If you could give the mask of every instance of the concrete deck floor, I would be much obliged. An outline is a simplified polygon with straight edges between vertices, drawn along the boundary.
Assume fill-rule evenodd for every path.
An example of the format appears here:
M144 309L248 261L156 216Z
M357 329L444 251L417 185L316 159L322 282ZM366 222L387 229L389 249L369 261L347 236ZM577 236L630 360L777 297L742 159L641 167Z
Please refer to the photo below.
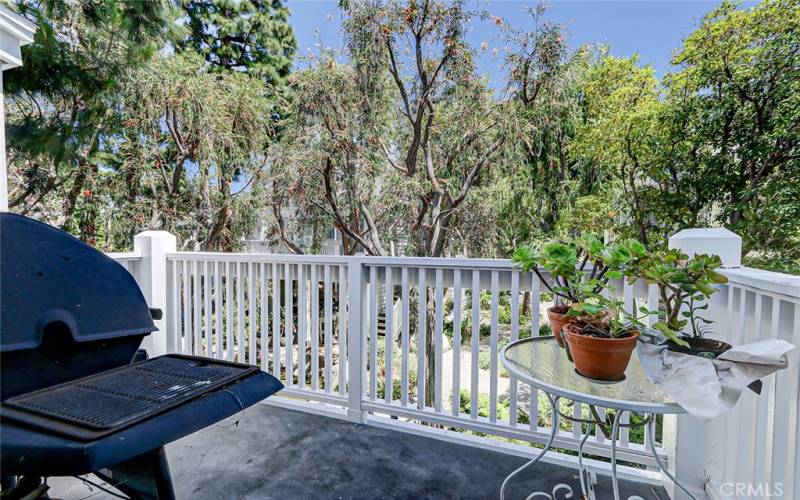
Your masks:
M171 444L167 450L177 498L194 500L227 499L490 499L499 498L500 484L510 472L524 463L525 459L480 449L349 422L262 405L247 409L237 426L233 418ZM545 463L538 463L513 479L506 498L520 499L535 491L545 491L550 494L554 485L564 483L571 485L577 499L581 494L576 470ZM50 497L71 500L115 498L71 478L50 478ZM636 494L648 500L669 498L664 490L643 484L621 481L621 498ZM612 498L610 479L601 476L597 497L601 500ZM563 490L556 498L563 498Z

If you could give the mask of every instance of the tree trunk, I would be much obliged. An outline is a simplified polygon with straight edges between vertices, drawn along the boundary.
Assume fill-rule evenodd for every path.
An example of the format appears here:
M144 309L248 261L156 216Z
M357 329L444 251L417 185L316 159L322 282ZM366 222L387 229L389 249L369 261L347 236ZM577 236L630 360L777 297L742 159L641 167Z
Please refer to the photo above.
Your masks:
M222 234L230 218L230 208L225 204L217 213L216 219L214 225L210 231L205 244L206 251L225 250L221 247ZM222 202L226 204L230 197L230 181L224 178L220 180L220 190L222 194Z
M523 295L523 299L521 309L521 314L526 315L531 313L531 292L526 291ZM538 318L532 318L532 321L538 321Z
M425 356L426 356L425 391L425 405L433 408L435 401L435 378L434 376L436 368L435 357L435 312L436 308L434 290L428 287L427 292L426 329Z

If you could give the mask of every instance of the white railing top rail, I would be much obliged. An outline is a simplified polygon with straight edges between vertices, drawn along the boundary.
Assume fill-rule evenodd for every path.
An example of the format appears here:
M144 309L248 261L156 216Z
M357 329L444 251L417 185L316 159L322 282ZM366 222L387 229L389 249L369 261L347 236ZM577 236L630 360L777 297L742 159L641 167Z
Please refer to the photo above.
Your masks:
M105 254L109 257L117 261L131 261L138 260L142 258L141 252L131 251L133 252L109 252Z
M723 274L727 276L730 284L747 286L748 287L772 294L779 295L788 300L794 299L796 302L800 297L800 276L791 275L787 274L746 267L736 268L722 269Z
M426 257L387 257L365 256L315 255L232 253L200 252L175 252L167 254L167 259L172 260L202 261L211 260L219 261L295 263L344 264L355 262L370 266L445 268L451 268L498 270L513 270L511 260L505 259L446 258Z
M254 262L337 264L347 264L356 262L369 266L412 267L459 269L474 270L515 270L510 259L500 259L436 257L349 256L333 255L242 253L196 252L175 252L166 254L168 260L204 261L211 260L223 262ZM775 294L780 294L790 298L800 298L800 276L792 275L745 267L721 269L732 284L747 286ZM107 254L116 260L137 258L141 256L132 252Z

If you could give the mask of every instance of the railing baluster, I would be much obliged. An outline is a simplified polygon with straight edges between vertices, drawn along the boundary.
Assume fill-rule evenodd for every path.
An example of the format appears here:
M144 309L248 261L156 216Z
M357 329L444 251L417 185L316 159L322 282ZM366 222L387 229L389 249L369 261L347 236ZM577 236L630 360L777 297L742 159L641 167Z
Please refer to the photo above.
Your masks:
M268 370L268 321L269 313L267 287L267 263L261 263L260 268L260 278L259 282L260 288L259 298L260 308L260 344L261 368L264 372Z
M212 296L212 304L215 324L214 333L214 357L221 360L223 355L222 340L224 333L222 325L222 319L223 315L221 307L222 301L221 279L219 262L214 260L213 265Z
M326 265L324 269L324 292L325 296L324 301L325 328L324 343L325 376L324 381L324 386L325 392L330 393L332 389L332 335L333 331L332 318L332 300L331 271L330 266Z
M471 353L470 364L471 368L470 387L470 416L473 420L478 418L478 410L479 380L478 376L479 358L480 320L480 270L472 270L472 282L471 293L472 297L471 310L472 316L471 321L472 325L471 334Z
M799 357L796 350L788 354L788 367L775 375L774 402L770 407L774 416L772 435L773 446L771 452L772 469L767 468L771 473L763 480L772 484L783 482L784 498L797 498L799 492L794 491L794 485L784 480L800 467L800 462L795 457L796 452L800 457L800 447L798 447L798 435L800 428L798 417L800 410L798 396L800 389L800 369L798 365ZM796 344L800 338L800 304L783 300L781 310L785 313L792 312L794 328L789 320L789 314L784 314L785 326L781 329L780 314L772 317L779 319L773 322L773 330L777 337Z
M392 268L387 266L384 270L385 272L385 282L384 286L385 300L385 312L384 353L384 370L385 374L384 389L385 400L387 404L391 404L393 396L393 311L394 302L393 297Z
M338 303L339 333L338 339L339 361L339 394L343 396L346 395L346 385L347 363L348 359L347 352L347 309L346 305L347 289L347 277L345 265L338 265L338 285L339 299Z
M250 365L257 365L256 340L256 328L257 324L256 309L256 292L255 263L248 263L249 273L247 286L248 294L249 308L246 316L248 320L249 327L248 346L248 354L247 358Z
M284 310L285 320L284 340L286 353L284 367L285 372L284 376L286 386L290 388L293 384L293 373L294 369L293 358L293 335L294 325L293 310L294 306L293 301L293 265L289 264L285 264L284 269L285 276L284 283L284 296L285 306Z
M768 377L763 380L761 393L754 402L755 419L753 420L755 424L754 429L751 433L754 441L752 450L753 458L753 477L755 484L761 484L769 478L769 471L772 471L772 426L775 420L768 418L767 412L773 405L775 401L774 387L775 383L775 377ZM769 309L771 314L769 328L761 328L757 337L749 340L753 341L770 339L778 337L778 316L780 312L780 301L776 298L760 294L760 301L770 298L772 308ZM766 323L766 316L762 321Z
M369 391L370 399L374 401L377 396L377 365L378 361L377 350L377 339L378 307L377 292L378 287L377 280L377 267L370 265L369 298L370 321L369 328L370 361L369 370L370 375L369 386Z
M461 306L462 291L461 274L461 269L455 269L453 280L453 321L452 325L453 339L453 377L451 401L451 407L452 415L458 417L460 413L460 396L461 340Z
M201 339L201 331L202 327L201 323L202 311L202 295L200 283L200 262L194 260L192 267L192 285L191 292L192 296L193 318L193 348L190 352L194 355L201 355L202 348Z
M750 426L754 426L754 430L739 433L740 450L747 450L747 453L740 453L737 471L737 477L743 477L752 478L755 466L755 460L760 444L757 436L763 438L763 429L758 429L758 410L761 398L766 397L763 393L758 399L749 391L744 391L738 403L738 412ZM763 318L763 306L764 296L758 292L754 293L755 307L752 329L745 330L742 344L764 339ZM766 389L766 384L762 387Z
M272 360L272 366L273 376L280 379L281 360L280 351L281 323L280 287L281 279L279 265L273 262L272 267Z
M401 269L401 301L402 305L401 320L401 405L404 407L408 405L409 399L409 345L410 323L410 312L409 293L408 270L407 266Z
M510 342L518 341L519 335L519 271L511 271L511 312L510 319L511 325ZM516 428L517 422L517 396L518 385L515 375L510 375L509 404L509 425Z
M234 321L233 306L234 302L233 293L233 284L234 282L232 269L235 265L235 263L227 262L226 265L225 280L226 284L225 303L226 307L225 324L226 331L225 338L226 359L229 361L233 361L234 350L233 335L233 325Z
M191 324L191 299L190 295L191 291L191 280L188 261L183 261L183 271L182 276L183 280L183 316L182 320L183 326L183 340L180 352L186 354L191 354L193 342L192 343Z
M300 388L305 388L306 384L306 361L305 356L307 340L307 318L308 314L307 295L307 284L305 268L304 264L298 264L297 269L297 282L298 306L297 310L298 322L297 360L298 368L298 384Z
M498 377L498 318L499 296L499 275L498 271L492 271L491 276L491 299L490 334L490 411L489 419L493 424L497 419L497 399Z
M180 272L179 265L179 261L172 260L168 262L168 269L171 276L172 287L168 290L171 301L171 308L167 311L170 322L171 329L170 334L171 339L171 344L168 348L168 353L177 353L181 352L180 331L179 327L180 315L180 281L179 276Z
M443 272L441 268L437 268L435 272L434 313L434 407L437 412L442 412L443 388L442 390L443 353L443 287L442 283L443 279Z
M209 357L213 357L212 344L213 337L212 324L211 290L211 274L212 262L208 261L204 261L203 285L204 293L204 302L205 324L204 334L205 356Z
M312 390L318 390L319 386L319 293L319 280L317 274L318 270L316 265L312 265L311 268L311 333L311 378Z
M763 388L758 400L755 424L755 438L756 446L754 459L755 469L754 478L756 484L767 483L771 478L771 472L773 468L773 458L772 451L775 446L775 418L769 418L769 412L775 408L775 392L777 375L763 380ZM778 331L781 301L774 295L771 299L771 310L769 330L765 328L760 336L759 340L772 339L778 338Z
M427 292L426 273L425 269L420 267L418 271L418 317L417 340L418 344L417 351L418 366L417 375L417 405L419 409L425 409L425 387L426 369L425 364L426 352L427 318Z
M244 296L244 282L245 280L243 267L245 263L239 262L236 266L236 306L237 310L236 319L237 330L236 343L236 361L242 363L246 361L245 354L245 345L244 341L245 331L245 316L244 309L245 305Z
M785 403L789 410L785 413L774 413L778 415L786 415L785 434L786 451L777 448L778 460L783 462L787 473L782 476L772 476L777 477L781 480L792 477L792 472L800 468L800 355L797 350L789 354L789 366L782 376L782 386L786 387L789 397L778 400ZM800 302L793 302L793 325L787 332L788 340L796 345L800 343ZM785 486L786 498L796 498L800 493L800 475L794 472L794 485L789 480ZM774 474L780 473L776 468Z

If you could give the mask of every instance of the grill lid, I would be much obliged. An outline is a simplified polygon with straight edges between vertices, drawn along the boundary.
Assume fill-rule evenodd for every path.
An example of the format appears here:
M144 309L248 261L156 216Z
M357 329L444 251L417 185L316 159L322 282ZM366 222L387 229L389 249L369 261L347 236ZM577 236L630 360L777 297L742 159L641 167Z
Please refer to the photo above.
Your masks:
M147 305L136 282L127 270L110 258L68 234L45 224L16 214L0 213L0 347L0 351L4 352L39 348L43 333L48 326L58 325L60 331L68 331L76 343L146 334L156 330Z

